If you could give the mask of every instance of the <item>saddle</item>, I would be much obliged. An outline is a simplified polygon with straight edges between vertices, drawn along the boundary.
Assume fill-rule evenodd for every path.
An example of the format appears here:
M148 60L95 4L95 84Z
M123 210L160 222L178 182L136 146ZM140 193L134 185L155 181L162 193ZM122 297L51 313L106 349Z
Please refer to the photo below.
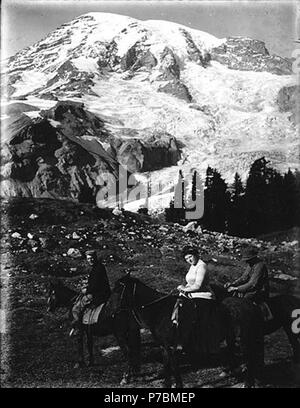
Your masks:
M89 325L96 324L98 320L100 314L105 304L106 303L103 303L98 306L93 308L89 307L85 309L84 314L83 312L82 324L87 325Z

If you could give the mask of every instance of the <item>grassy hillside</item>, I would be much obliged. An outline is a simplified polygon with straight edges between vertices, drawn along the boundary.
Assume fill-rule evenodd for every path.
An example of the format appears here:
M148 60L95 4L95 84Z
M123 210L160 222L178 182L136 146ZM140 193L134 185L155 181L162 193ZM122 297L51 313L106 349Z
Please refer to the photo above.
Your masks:
M168 292L182 282L188 267L181 257L181 250L184 245L191 244L198 246L202 257L208 264L211 278L220 282L236 277L243 269L240 259L241 250L248 245L256 245L270 270L272 293L298 293L299 281L299 247L295 240L283 243L231 237L206 231L199 234L191 231L184 232L181 226L172 224L163 224L149 217L126 212L116 217L110 210L101 210L90 205L46 199L30 199L18 198L2 202L1 258L2 268L2 292L8 295L8 333L2 336L3 366L3 381L7 386L36 387L50 386L91 387L118 387L124 360L118 348L113 337L101 338L96 343L107 350L102 357L96 355L96 360L102 365L92 369L73 370L76 353L76 342L67 336L69 325L65 310L59 311L53 316L46 313L46 287L50 277L55 276L71 287L78 288L86 276L85 250L95 248L106 265L111 285L128 270L142 281L163 292ZM291 352L283 333L279 332L266 338L266 362L273 386L292 386L288 364ZM148 332L144 332L143 376L135 382L137 387L160 386L160 381L155 377L159 364L159 353L152 343ZM187 368L183 378L189 387L207 380L215 381L220 368L213 366L198 370ZM230 380L225 380L217 386L230 386ZM67 255L71 247L78 258Z

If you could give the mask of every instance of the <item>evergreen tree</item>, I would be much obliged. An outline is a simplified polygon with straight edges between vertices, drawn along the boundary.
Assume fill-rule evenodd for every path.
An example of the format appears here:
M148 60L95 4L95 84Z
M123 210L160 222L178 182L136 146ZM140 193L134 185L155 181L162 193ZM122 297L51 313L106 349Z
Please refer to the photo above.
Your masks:
M240 175L236 172L234 177L234 181L232 187L233 192L232 196L233 198L237 198L241 196L245 191L245 189L242 182Z
M245 229L246 227L246 236L255 236L258 234L263 233L266 229L266 204L267 182L267 177L268 171L267 166L267 162L264 157L263 158L256 160L252 165L250 169L248 178L246 183L245 200L246 222Z
M228 213L228 232L230 235L241 236L245 235L245 189L242 182L240 175L237 173L235 173L234 181L231 187L231 196L229 208Z
M204 209L203 226L210 230L221 232L226 232L227 224L227 220L229 204L229 194L227 190L227 184L221 176L219 172L215 169L208 167L207 169L205 186L206 186L204 194Z
M299 199L297 196L297 190L296 175L289 169L287 173L285 173L283 180L283 187L284 205L283 209L284 229L288 229L295 225L299 225L299 215L297 209L299 206Z
M267 186L265 206L264 210L265 214L265 232L279 231L285 228L284 211L284 180L280 173L274 169L270 168L268 172L267 179Z

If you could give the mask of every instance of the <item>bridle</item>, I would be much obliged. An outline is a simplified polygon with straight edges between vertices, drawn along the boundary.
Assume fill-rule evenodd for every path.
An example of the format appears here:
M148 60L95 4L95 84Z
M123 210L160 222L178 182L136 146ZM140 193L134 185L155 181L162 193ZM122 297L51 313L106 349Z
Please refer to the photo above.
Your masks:
M113 314L113 318L116 314L126 311L131 312L134 318L140 327L144 326L142 321L139 317L136 308L144 309L165 299L171 296L173 291L173 290L168 293L169 294L163 296L148 303L138 306L136 306L136 302L135 301L137 284L138 283L134 282L132 293L133 306L129 307L121 307ZM123 288L121 294L120 305L122 305L122 303L127 285L124 283L119 282L119 283Z

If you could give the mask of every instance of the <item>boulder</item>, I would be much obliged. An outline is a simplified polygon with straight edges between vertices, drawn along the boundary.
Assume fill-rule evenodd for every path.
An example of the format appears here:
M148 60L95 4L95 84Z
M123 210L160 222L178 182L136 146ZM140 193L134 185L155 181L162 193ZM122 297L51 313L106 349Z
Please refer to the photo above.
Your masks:
M69 248L67 252L67 256L69 256L73 258L82 258L82 254L80 250L76 248Z
M182 229L185 233L189 231L196 231L197 227L197 221L192 221L187 224L187 225L182 227Z
M225 65L230 69L262 72L263 71L269 72L278 75L288 75L292 74L292 62L290 59L281 57L276 55L270 55L263 41L253 39L244 37L228 37L224 43L219 46L212 49L210 53L211 59Z
M15 232L11 234L11 237L14 238L18 239L22 239L22 237L20 233L16 232Z

